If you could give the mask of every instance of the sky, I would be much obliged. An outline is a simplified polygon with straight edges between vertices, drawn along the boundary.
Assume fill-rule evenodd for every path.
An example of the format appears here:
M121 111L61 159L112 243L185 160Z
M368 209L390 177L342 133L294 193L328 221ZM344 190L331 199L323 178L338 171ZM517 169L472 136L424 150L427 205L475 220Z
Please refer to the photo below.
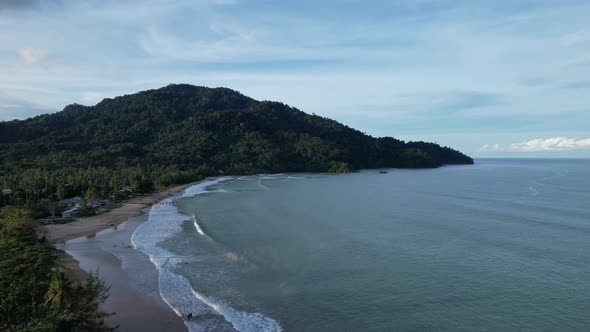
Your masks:
M329 117L374 136L391 136L405 140L426 140L455 148L475 157L590 157L590 2L586 0L452 1L419 0L377 1L199 0L185 1L73 0L0 0L0 120L23 119L45 113L54 113L73 103L93 105L106 98L177 83L231 88L256 99L280 101L306 112Z

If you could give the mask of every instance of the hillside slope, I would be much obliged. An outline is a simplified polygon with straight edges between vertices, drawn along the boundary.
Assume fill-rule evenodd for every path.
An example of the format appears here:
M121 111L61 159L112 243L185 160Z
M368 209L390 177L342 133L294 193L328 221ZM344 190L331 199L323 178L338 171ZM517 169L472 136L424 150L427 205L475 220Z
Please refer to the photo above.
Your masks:
M54 170L66 167L82 168L93 167L171 167L182 170L198 167L214 173L238 174L280 172L319 171L341 172L367 168L396 167L414 168L421 167L435 167L446 164L472 164L473 160L460 152L431 143L415 142L406 143L392 138L374 138L330 119L308 114L278 102L257 101L227 88L209 88L180 84L104 100L94 106L70 105L60 112L20 121L0 122L0 175L32 168Z

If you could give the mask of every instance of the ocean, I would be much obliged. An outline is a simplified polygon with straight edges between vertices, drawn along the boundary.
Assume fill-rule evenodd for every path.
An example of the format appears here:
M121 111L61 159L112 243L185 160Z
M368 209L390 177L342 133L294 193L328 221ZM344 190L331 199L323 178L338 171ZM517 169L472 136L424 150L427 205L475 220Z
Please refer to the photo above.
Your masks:
M590 211L590 160L482 159L471 165L418 170L389 169L387 175L370 170L349 174L282 174L223 177L191 187L181 196L168 199L152 207L147 220L136 228L131 239L134 247L148 256L159 273L157 289L164 301L180 315L193 314L195 318L185 323L190 330L293 331L575 331L590 329Z

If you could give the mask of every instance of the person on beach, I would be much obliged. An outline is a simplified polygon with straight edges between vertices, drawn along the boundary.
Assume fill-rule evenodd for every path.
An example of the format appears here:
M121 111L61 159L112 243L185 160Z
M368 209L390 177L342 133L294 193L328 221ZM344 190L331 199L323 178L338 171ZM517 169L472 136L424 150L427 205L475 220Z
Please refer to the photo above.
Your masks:
M193 318L193 314L191 313L190 312L187 316L187 319L190 320Z

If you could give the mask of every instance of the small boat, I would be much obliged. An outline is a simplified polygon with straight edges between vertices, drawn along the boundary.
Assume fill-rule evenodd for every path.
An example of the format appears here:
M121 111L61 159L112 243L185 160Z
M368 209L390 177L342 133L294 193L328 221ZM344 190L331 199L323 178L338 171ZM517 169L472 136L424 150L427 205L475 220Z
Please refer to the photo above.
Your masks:
M378 173L381 174L387 174L388 172L384 170L379 170Z

